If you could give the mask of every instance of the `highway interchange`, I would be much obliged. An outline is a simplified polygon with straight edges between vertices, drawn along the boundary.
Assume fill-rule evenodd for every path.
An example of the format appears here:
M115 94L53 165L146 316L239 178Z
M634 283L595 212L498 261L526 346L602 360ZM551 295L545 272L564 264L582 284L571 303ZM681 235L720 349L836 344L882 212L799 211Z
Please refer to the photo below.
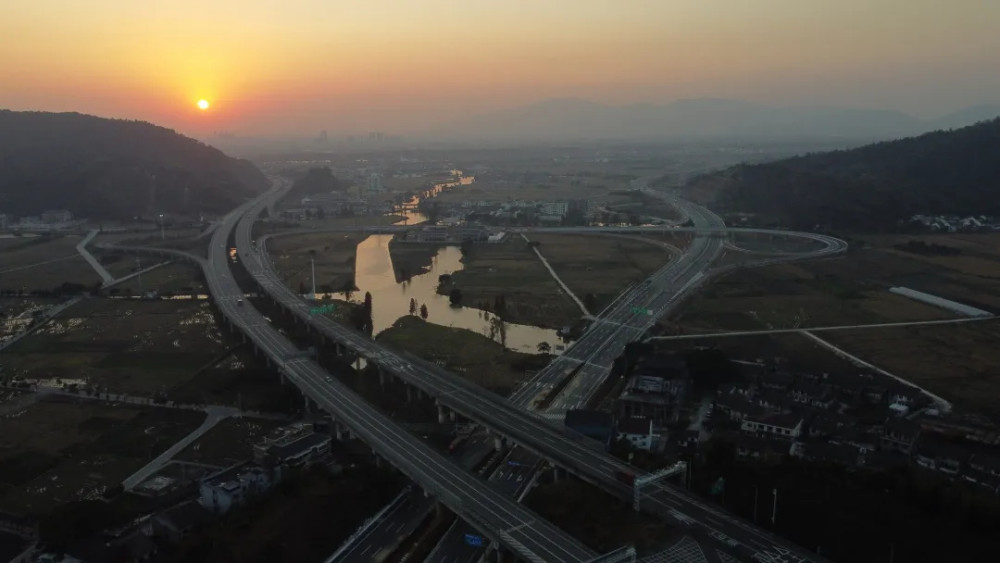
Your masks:
M478 528L526 560L585 561L596 555L576 541L435 452L370 406L280 335L249 303L242 303L243 294L230 271L228 237L236 228L236 244L241 262L270 297L330 338L433 397L462 416L480 422L511 441L622 498L630 499L633 491L615 478L616 471L636 471L584 440L567 434L544 419L522 409L534 395L525 391L512 401L496 396L426 361L388 350L368 338L325 317L309 315L309 305L283 284L266 258L264 248L254 248L251 236L255 218L288 190L288 183L282 180L277 187L227 215L213 235L208 260L202 262L213 298L228 321L240 329L281 368L282 372L310 398L372 446L374 450ZM584 362L583 376L555 401L552 408L564 410L582 403L600 385L614 356L659 316L676 303L680 294L696 285L704 276L703 270L720 252L725 237L706 236L705 232L720 229L721 220L705 210L688 204L685 210L696 226L694 241L686 254L655 274L648 282L632 288L608 310L589 333L567 352L568 358ZM730 553L764 562L818 560L815 556L703 502L677 487L657 484L643 500L643 507L715 540ZM636 315L631 307L654 309L654 315ZM824 252L837 252L839 244L828 244Z

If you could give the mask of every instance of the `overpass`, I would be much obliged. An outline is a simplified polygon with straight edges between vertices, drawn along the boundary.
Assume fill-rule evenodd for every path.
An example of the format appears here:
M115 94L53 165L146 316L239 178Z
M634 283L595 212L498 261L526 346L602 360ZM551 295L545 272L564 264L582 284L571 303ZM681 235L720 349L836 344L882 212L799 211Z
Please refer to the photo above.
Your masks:
M369 404L314 361L302 355L297 346L278 332L251 303L246 302L229 266L228 238L236 223L246 211L257 206L278 190L273 190L239 208L225 217L212 236L207 260L175 250L154 248L132 249L155 254L183 257L202 266L214 302L231 329L238 330L269 358L283 376L298 387L306 398L331 414L339 430L344 428L370 445L374 453L400 470L450 509L473 524L492 540L527 561L581 562L594 560L597 554L558 528L524 507L496 492L437 452Z
M252 226L267 203L263 201L245 211L236 228L236 246L241 260L258 285L277 303L303 323L317 330L322 337L351 352L364 357L379 368L381 380L388 373L434 398L439 406L439 416L444 419L449 410L492 429L498 447L509 441L538 454L556 466L574 474L629 502L634 499L634 489L620 482L616 475L623 471L638 473L636 469L595 448L590 441L561 431L546 418L526 411L515 404L437 366L409 354L396 352L375 342L371 338L321 315L311 315L309 304L284 284L267 258L263 244L252 245ZM757 554L775 561L804 561L817 559L795 546L705 503L683 490L670 485L653 485L653 493L643 496L642 508L701 531L740 555ZM721 247L722 238L702 238L699 250L660 273L661 278L651 280L665 289L655 289L653 283L635 290L638 299L651 298L661 310L675 302L676 296L666 290L680 282L688 290L701 279L700 270ZM634 338L615 325L606 323L609 328L597 343L598 347L612 338ZM595 370L588 385L595 388L606 374L606 370ZM716 220L708 211L692 206L691 213L704 213L704 222ZM280 198L285 191L278 189L270 193L270 198ZM619 314L627 317L635 313L619 308ZM380 226L368 232L385 232ZM610 355L609 347L602 347Z

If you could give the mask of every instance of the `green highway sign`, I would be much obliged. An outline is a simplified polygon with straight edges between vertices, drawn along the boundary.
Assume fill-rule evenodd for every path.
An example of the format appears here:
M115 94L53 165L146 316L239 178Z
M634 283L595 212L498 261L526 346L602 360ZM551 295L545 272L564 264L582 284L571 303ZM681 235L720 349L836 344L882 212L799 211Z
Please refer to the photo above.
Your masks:
M335 305L331 304L327 304L329 305L324 305L319 307L315 307L310 309L310 314L313 315L328 313L334 312L336 309Z
M653 313L652 309L647 309L639 307L632 307L631 311L635 314L639 314L642 315L642 314L651 316L654 314Z

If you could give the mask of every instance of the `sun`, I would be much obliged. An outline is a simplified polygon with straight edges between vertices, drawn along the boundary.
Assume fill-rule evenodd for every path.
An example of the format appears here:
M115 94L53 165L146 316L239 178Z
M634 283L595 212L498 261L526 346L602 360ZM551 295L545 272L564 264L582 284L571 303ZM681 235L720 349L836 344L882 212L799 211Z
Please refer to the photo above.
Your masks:
M202 99L197 102L197 107L201 110L206 110L210 107L210 103L206 100Z

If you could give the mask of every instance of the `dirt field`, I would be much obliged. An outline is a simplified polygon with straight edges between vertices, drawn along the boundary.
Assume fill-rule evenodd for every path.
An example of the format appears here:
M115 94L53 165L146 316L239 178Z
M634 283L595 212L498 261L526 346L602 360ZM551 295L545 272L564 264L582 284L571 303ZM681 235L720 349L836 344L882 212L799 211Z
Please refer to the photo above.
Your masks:
M505 350L501 345L483 336L467 330L445 327L426 322L414 316L404 316L394 326L377 335L378 341L401 350L405 350L429 361L444 361L447 368L490 390L505 394L519 381L525 377L525 363L537 360L539 356ZM530 369L543 368L543 364Z
M1000 322L987 321L949 325L870 329L822 333L821 337L857 356L955 402L957 409L968 409L989 416L996 421L1000 419Z
M581 235L552 235L532 233L528 238L541 243L539 249L557 273L569 287L595 314L602 309L630 283L639 283L668 262L670 254L661 245L629 238ZM587 293L594 296L588 304Z
M67 282L92 286L101 282L100 278L77 252L75 247L83 238L75 235L60 236L52 236L0 238L0 289L11 290L49 290Z
M276 267L289 287L302 289L307 293L312 287L310 258L315 260L317 287L318 291L339 291L347 284L353 285L356 247L366 236L358 234L309 234L274 238L267 242L268 251L273 258Z
M167 390L191 378L198 369L217 356L228 346L217 328L208 303L203 301L148 301L116 299L88 299L69 309L47 326L4 351L4 362L9 372L21 378L38 379L58 378L85 381L87 385L107 387L114 392L148 396Z
M463 258L464 270L452 274L453 286L461 290L464 304L493 303L497 296L503 294L506 301L505 319L511 322L549 328L558 328L575 323L581 316L581 312L574 302L564 293L541 262L520 238L511 237L505 243L476 246L472 254ZM441 292L447 293L451 286L442 286Z
M115 485L200 424L205 414L198 412L110 405L93 402L68 403L58 402L39 402L24 410L0 419L0 507L9 511L36 513L45 512L58 504L99 496L105 487Z

